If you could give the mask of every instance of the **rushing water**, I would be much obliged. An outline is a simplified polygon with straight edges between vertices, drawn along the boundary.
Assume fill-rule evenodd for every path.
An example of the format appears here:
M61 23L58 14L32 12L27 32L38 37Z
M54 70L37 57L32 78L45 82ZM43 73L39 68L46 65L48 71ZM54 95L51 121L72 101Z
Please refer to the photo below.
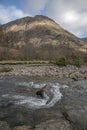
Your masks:
M17 95L13 96L15 98L21 99L16 103L19 104L26 104L30 107L37 108L46 107L44 108L48 107L52 107L56 102L62 98L62 95L59 88L60 88L60 86L57 82L57 84L55 84L49 83L51 84L47 84L49 86L51 90L53 96L51 100L49 100L51 101L47 103L47 100L48 102L50 97L45 94L45 98L43 99L38 98L34 97L27 96L29 97ZM35 84L32 82L30 82L28 87L30 87L30 83L32 88L33 86L34 90L36 88L43 88L46 84L43 83L44 84ZM24 83L23 82L23 86L25 84L25 86L29 84Z
M47 120L62 119L63 115L62 113L64 109L64 107L70 117L71 121L77 122L77 123L82 125L85 126L84 128L87 128L87 85L87 80L72 81L70 82L69 80L69 84L63 78L62 82L58 83L58 79L53 79L47 78L49 79L43 78L31 78L23 76L21 77L14 76L12 77L7 77L9 76L0 78L0 120L1 120L7 121L11 126L11 127L16 126L26 125L33 126L40 123L41 122L43 122ZM42 98L37 96L36 93L37 91L41 90L44 89L44 97ZM47 87L49 93L43 88L46 86L48 86ZM63 83L69 85L69 87L65 85L63 85ZM61 104L60 102L61 99ZM83 121L82 119L83 116Z
M24 81L18 81L16 82L6 81L6 83L4 83L5 85L3 86L3 84L4 81L0 81L0 83L3 87L3 92L2 91L1 98L5 100L5 99L9 99L9 101L13 102L13 104L19 105L23 106L22 105L28 106L27 107L36 109L41 108L48 108L54 106L54 104L60 100L63 96L61 92L60 91L61 86L63 88L69 87L65 85L61 85L58 83L44 82L38 83L40 82L36 83L33 80L29 82L27 81L28 82ZM33 90L39 89L37 90L44 88L46 86L48 86L52 96L48 95L45 92L44 94L44 98L39 98L35 96L33 96L32 91ZM31 94L26 94L29 90L29 93L31 90ZM7 92L6 94L6 90L7 88Z

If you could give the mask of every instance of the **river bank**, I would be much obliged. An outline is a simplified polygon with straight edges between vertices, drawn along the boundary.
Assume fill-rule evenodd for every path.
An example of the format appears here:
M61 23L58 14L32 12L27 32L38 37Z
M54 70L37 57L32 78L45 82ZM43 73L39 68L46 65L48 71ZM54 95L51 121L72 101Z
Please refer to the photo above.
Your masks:
M60 67L55 65L43 66L37 65L31 66L33 65L0 65L0 76L6 76L4 75L11 76L11 75L22 76L37 77L37 76L40 77L52 77L65 78L69 78L77 80L80 79L87 79L87 68L86 64L85 66L78 67L70 65L64 67Z

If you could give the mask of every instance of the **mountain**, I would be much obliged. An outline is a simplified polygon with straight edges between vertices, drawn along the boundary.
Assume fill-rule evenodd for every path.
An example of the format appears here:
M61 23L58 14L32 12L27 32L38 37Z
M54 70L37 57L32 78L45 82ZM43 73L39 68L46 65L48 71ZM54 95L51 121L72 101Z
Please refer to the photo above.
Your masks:
M1 26L3 34L0 43L0 59L27 59L25 60L34 59L54 59L60 56L63 56L68 55L72 52L75 51L82 54L86 52L85 49L87 48L87 44L83 41L72 34L63 28L53 20L45 16L38 15L34 17L25 17L8 23Z
M81 39L86 42L87 42L87 37Z

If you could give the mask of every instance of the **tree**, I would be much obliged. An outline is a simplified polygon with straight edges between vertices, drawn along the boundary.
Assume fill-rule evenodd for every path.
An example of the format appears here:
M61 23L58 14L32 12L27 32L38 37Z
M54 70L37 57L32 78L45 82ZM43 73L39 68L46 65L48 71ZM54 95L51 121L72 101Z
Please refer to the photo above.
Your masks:
M26 44L23 48L22 46L21 52L24 60L31 60L35 58L35 50L34 46L30 43L31 44Z
M0 43L2 43L3 39L3 30L1 24L0 26Z

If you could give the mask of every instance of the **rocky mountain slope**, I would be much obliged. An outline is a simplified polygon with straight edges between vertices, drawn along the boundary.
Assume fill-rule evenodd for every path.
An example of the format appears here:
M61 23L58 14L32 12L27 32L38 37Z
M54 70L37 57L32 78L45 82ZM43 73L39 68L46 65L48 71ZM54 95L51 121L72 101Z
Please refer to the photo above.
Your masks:
M74 51L81 53L86 53L87 44L83 41L67 31L68 30L63 29L61 26L51 19L47 17L38 15L34 17L27 17L10 22L4 25L2 25L3 34L3 38L0 39L2 39L0 42L0 59L28 59L26 60L33 59L54 59L60 56L68 55L70 53Z
M87 37L83 38L81 39L87 42Z

